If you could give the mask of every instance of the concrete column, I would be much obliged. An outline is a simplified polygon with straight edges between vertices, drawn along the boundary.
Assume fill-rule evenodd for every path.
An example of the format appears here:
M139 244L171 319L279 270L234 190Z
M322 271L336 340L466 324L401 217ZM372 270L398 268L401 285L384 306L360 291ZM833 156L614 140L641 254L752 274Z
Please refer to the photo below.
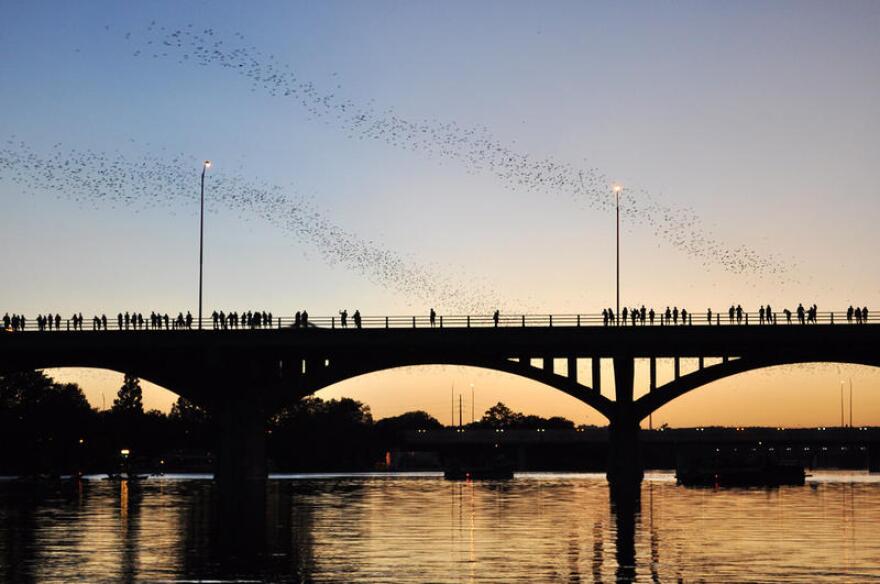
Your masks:
M870 443L868 446L868 468L871 473L880 473L880 443Z
M219 513L222 518L225 533L224 544L233 548L251 544L248 539L265 530L267 477L266 436L265 432L266 416L261 406L253 401L230 396L231 392L213 409L218 431L215 458L215 485Z
M615 398L618 406L622 405L631 406L633 399L634 360L630 357L615 357L613 361L615 378Z
M680 358L678 357L674 357L674 379L679 379L680 375Z
M632 415L618 413L611 421L609 425L609 436L608 463L606 475L609 482L616 490L625 490L636 488L640 483L643 477L643 473L639 434L640 430L638 423Z
M548 373L554 373L554 361L552 357L543 357L543 370Z
M616 407L609 424L609 440L608 463L606 475L614 491L637 489L643 477L643 473L639 437L639 423L633 411L634 358L628 357L614 357Z
M654 391L657 387L657 366L655 357L651 357L649 363L650 361L650 380L649 391Z
M218 430L215 460L215 481L222 490L230 489L234 491L253 483L265 484L267 476L265 428L266 417L259 405L243 399L228 398L218 405L214 412Z
M601 393L601 359L598 357L591 357L592 375L592 380L591 384L593 389L598 393Z
M568 357L567 362L567 377L572 381L577 382L578 375L577 374L577 357Z

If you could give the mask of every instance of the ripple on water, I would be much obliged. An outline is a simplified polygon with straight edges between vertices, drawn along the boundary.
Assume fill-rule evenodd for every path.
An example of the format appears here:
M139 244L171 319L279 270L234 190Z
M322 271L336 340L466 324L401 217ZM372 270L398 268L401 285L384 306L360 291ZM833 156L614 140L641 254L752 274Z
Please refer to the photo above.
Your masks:
M270 480L264 514L248 515L260 527L243 531L218 512L218 498L210 480L180 476L131 483L93 480L55 484L0 483L0 580L49 582L90 581L179 581L209 579L219 581L354 582L588 582L626 580L653 582L702 581L831 582L880 580L880 476L854 473L816 473L805 487L730 490L688 489L676 486L668 473L649 473L645 479L639 505L612 507L602 475L520 474L512 482L446 482L436 475L288 475Z

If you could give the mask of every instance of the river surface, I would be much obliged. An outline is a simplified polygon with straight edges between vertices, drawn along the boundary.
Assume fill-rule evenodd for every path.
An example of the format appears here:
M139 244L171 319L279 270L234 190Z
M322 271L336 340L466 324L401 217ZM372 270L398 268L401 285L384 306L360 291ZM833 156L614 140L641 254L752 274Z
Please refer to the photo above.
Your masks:
M300 475L273 478L258 521L245 527L221 518L212 484L206 477L166 477L137 481L86 480L58 485L0 481L0 582L176 582L201 580L247 582L618 582L880 582L880 475L843 472L816 473L804 487L714 490L678 487L670 474L649 474L642 486L640 502L611 505L604 476L587 474L524 474L505 482L448 482L435 475Z

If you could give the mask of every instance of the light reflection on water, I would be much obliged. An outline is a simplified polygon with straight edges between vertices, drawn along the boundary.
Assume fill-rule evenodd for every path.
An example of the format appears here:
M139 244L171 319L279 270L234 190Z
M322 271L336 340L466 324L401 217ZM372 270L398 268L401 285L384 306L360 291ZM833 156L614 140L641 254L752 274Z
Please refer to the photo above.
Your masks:
M243 535L217 514L210 480L166 477L133 483L90 480L56 485L0 482L0 580L5 582L134 581L175 581L197 579L309 582L612 582L621 579L642 582L744 581L795 582L880 581L880 476L848 473L826 473L813 477L806 486L747 490L688 489L677 487L669 474L648 475L633 514L609 504L608 486L601 475L527 474L508 482L456 483L434 476L338 476L282 478L270 480L265 525Z

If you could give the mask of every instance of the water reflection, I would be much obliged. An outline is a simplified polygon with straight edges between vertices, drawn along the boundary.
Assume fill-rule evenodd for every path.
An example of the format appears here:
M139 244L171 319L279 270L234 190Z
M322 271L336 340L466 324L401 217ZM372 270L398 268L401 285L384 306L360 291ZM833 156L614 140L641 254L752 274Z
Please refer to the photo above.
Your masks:
M87 481L57 484L0 482L0 581L29 582L82 580L124 582L193 579L311 582L392 581L399 582L660 582L738 580L803 581L857 581L880 578L880 535L875 528L880 516L880 477L836 475L807 486L764 490L720 491L678 488L666 477L650 477L633 497L610 492L602 477L585 475L532 475L501 483L453 483L434 477L345 477L270 481L256 510L244 502L235 511L225 506L208 480Z

